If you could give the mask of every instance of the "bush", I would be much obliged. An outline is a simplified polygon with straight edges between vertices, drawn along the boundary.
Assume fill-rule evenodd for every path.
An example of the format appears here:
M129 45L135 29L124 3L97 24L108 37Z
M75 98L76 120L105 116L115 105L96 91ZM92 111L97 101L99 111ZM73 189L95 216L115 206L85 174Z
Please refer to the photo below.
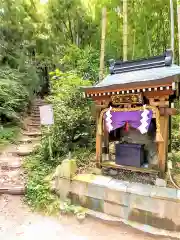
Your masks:
M57 70L51 73L52 80L51 78L52 95L47 100L53 105L54 111L55 123L52 127L51 131L52 139L52 144L53 158L59 161L58 158L61 158L61 156L65 156L69 151L73 151L79 148L84 147L91 148L94 137L94 132L92 126L92 119L90 109L91 102L84 98L79 87L89 83L88 81L84 81L75 74L71 72L63 73ZM44 159L49 160L48 140L45 136L43 143L43 149ZM48 135L45 129L45 135L46 136Z
M0 129L0 146L5 144L8 143L12 143L15 138L17 137L19 130L19 128L15 126L7 126Z
M172 139L172 149L176 151L179 151L180 149L180 116L179 114L177 115L172 117L172 135L171 133ZM176 101L175 103L175 107L179 112L180 108L180 102L178 101Z
M99 52L91 47L89 46L84 49L79 48L75 45L69 45L71 46L65 48L63 53L63 57L60 61L60 68L64 71L70 71L75 68L76 73L84 79L87 79L93 81L91 82L95 82L98 80L99 64Z
M9 121L18 121L19 119L19 114L26 109L26 108L34 93L35 89L37 89L38 83L38 78L35 71L31 68L32 69L28 68L23 72L19 72L18 70L9 68L10 67L1 67L0 70L0 121L4 122Z
M24 168L27 173L28 181L27 180L26 193L26 201L32 208L37 210L39 211L43 211L50 214L55 214L59 209L59 200L57 196L51 193L49 181L48 183L45 179L53 170L52 166L42 161L43 157L38 153L31 156L27 158L24 162Z

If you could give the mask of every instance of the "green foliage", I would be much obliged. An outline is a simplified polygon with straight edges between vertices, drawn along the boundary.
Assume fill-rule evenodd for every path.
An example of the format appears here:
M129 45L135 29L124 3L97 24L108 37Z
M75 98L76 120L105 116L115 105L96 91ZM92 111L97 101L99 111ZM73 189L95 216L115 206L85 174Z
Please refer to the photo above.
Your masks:
M179 151L180 147L180 115L178 114L179 115L172 116L172 135L171 133L172 139L172 149L175 151ZM180 108L180 102L178 101L176 101L175 103L175 107L179 112Z
M57 69L56 71L51 73L51 81L52 95L48 99L49 103L53 104L54 111L55 123L52 127L51 131L52 139L52 145L53 155L54 159L58 159L59 157L63 156L69 152L82 147L87 147L91 146L92 141L93 137L93 130L91 126L92 122L92 118L90 110L90 102L84 98L80 89L81 86L89 84L88 81L84 81L74 73L70 72L64 73L61 72ZM44 158L47 159L49 158L48 142L48 138L45 138L43 144Z
M86 47L85 49L81 49L75 45L69 45L71 46L65 48L63 52L63 57L60 61L60 68L64 71L71 71L72 69L76 71L77 75L82 77L83 79L87 79L96 82L98 79L99 59L99 55L97 51L91 47Z
M128 2L128 9L127 13L128 17L128 58L129 60L137 58L147 57L154 54L161 54L165 49L169 47L170 39L170 30L169 19L170 11L169 0L159 1L155 1L151 2L146 0L132 0ZM106 47L105 51L106 59L115 58L122 59L123 53L123 1L115 0L111 1L105 0L89 0L87 4L84 0L83 2L92 15L95 23L100 27L101 19L101 15L102 9L105 5L107 8L107 28L106 43ZM96 33L92 36L93 40L93 47L98 49L100 44L101 28L96 28ZM177 21L175 21L175 40L177 40ZM176 53L178 47L176 44ZM176 5L174 3L174 8Z
M180 147L180 133L179 129L180 131L179 127L180 121L180 116L175 116L174 118L173 116L172 129L172 149L178 151L179 151Z
M83 212L85 216L86 212L86 209L80 206L74 205L71 204L71 201L67 200L67 201L61 203L60 205L60 209L61 213L65 214L66 212L66 214L70 213L77 214L83 214Z
M6 126L1 128L0 126L0 146L2 146L8 143L12 143L17 136L19 131L19 128L14 126Z
M92 21L92 17L88 15L84 6L81 0L52 0L48 2L47 14L48 16L48 23L52 26L51 30L53 36L56 36L61 43L75 44L80 47L83 47L91 44L92 40L91 36L93 36L96 31L96 23ZM59 21L56 20L58 19Z
M38 77L36 77L36 72L32 69L34 68L28 69L24 72L19 72L18 70L9 68L10 67L1 67L0 70L0 121L8 121L6 120L14 121L18 121L19 117L19 113L20 113L26 109L28 104L36 90L38 89L38 85L39 81Z
M92 163L95 157L95 148L94 150L93 147L94 145L94 149L95 147L95 141L94 144L92 144L92 147L86 148L76 148L76 149L73 153L73 158L76 159L77 164L78 168L85 168L91 163Z
M39 154L38 154L28 157L24 163L24 168L27 173L28 181L27 180L26 195L26 200L29 205L34 209L38 210L39 211L43 211L50 214L56 214L59 209L59 202L58 197L51 193L49 183L45 181L45 178L51 173L53 169L51 165L49 165L45 162L42 161L43 157Z
M105 52L106 60L113 58L118 58L122 59L123 45L122 39L123 33L123 26L122 1L116 0L109 1L107 0L91 0L87 1L75 0L51 0L46 4L42 5L38 0L16 0L2 0L0 3L0 35L0 59L7 62L14 67L18 67L23 57L33 65L38 67L43 65L47 67L51 68L59 62L66 55L70 56L85 49L83 62L87 56L88 60L88 68L85 61L85 67L90 72L94 65L93 61L97 59L100 51L101 27L101 16L102 8L106 5L108 14L107 23L106 46ZM170 38L169 11L169 0L149 2L145 0L132 0L128 2L128 58L130 59L147 56L160 53L169 47ZM178 49L177 40L177 21L175 21L175 52L177 53ZM73 49L68 45L73 45L78 46ZM93 49L93 53L89 53L88 48ZM74 52L67 53L70 49ZM72 63L71 70L75 67ZM88 54L93 55L89 59ZM74 57L73 55L70 61L73 61ZM80 57L75 60L81 61ZM97 69L99 64L95 64ZM80 53L81 58L83 53ZM83 75L84 69L83 70L81 74Z

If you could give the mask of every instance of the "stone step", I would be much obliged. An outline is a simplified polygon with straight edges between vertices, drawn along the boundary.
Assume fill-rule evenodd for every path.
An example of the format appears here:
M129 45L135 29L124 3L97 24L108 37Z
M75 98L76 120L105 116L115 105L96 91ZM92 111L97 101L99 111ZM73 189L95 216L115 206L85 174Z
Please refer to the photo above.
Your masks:
M39 110L37 111L35 111L31 112L31 117L38 118L40 118L40 114Z
M37 118L31 117L30 121L31 119L31 123L40 123L40 121L41 123L40 118Z
M31 119L40 119L40 114L34 115L35 114L31 114Z
M39 112L41 106L34 106L31 108L31 112Z
M0 173L0 188L2 188L6 186L14 186L21 185L25 183L25 178L21 169L7 170L2 170L1 168Z
M27 131L34 131L32 132L36 131L40 131L41 130L41 126L40 122L39 124L34 122L32 123L29 125L28 124L28 128L29 130Z
M39 128L41 124L40 121L36 121L34 120L32 121L30 122L32 123L29 123L29 126L34 126L32 125L31 124L39 124L37 125Z
M40 112L40 111L39 107L34 107L31 109L31 113L35 113L35 114Z
M39 109L37 110L31 111L31 116L40 117L40 113Z
M30 121L31 119L31 123L33 121L40 122L40 117L35 117L31 116Z
M41 127L40 126L36 127L38 126L34 127L36 126L28 126L27 131L28 132L33 132L31 133L37 132L41 132ZM35 135L34 137L36 137Z
M13 170L17 169L21 167L21 159L20 157L16 157L11 155L7 156L9 155L3 155L1 156L0 157L0 169L5 170Z
M33 120L32 119L31 124L38 124L39 127L41 125L41 122L38 120Z
M4 156L13 157L17 157L16 153L17 149L17 145L13 144L8 146L6 147L8 148L3 149L5 150L0 153L0 157Z
M36 142L40 142L41 141L41 137L35 137L23 136L18 142L18 143L23 144Z
M38 103L45 102L45 100L41 98L36 98L35 100L34 98L33 104Z
M46 103L42 102L40 103L36 103L32 106L35 107L40 107L46 105Z
M40 114L31 114L31 119L40 119Z
M42 135L41 131L26 131L28 132L23 132L24 137L25 136L34 137L41 136Z
M33 123L29 123L28 126L33 126L37 127L41 125L40 124L36 122L37 123L33 122L35 123L31 122Z
M40 120L40 115L34 115L32 113L30 118L32 119L36 119Z
M22 144L18 146L17 150L17 154L20 156L27 156L33 153L35 150L40 144L34 144L30 143L32 144Z
M0 194L16 195L24 195L25 193L25 185L6 185L1 187L0 185Z

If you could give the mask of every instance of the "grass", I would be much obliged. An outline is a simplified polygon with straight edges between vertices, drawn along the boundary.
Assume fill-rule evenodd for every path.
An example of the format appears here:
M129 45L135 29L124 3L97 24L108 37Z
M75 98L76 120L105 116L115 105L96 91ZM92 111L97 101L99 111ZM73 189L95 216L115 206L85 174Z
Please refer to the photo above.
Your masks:
M46 178L53 172L54 168L42 160L43 159L40 153L34 153L34 154L26 158L26 159L23 164L24 169L27 174L27 182L25 199L27 204L34 210L50 215L56 215L59 211L59 199L56 195L51 192L50 185L50 181L52 180L47 181Z
M17 139L19 132L19 128L18 126L10 125L5 125L7 126L2 126L0 130L0 149L1 149L5 146L10 143L12 143L16 140L14 139Z
M26 158L23 164L24 169L27 176L27 180L25 200L32 209L50 215L57 215L59 212L60 202L60 198L56 194L52 193L51 188L51 184L52 176L55 171L56 166L61 163L61 161L65 159L65 155L63 159L57 159L55 164L50 161L48 162L44 160L43 154L40 149L30 156ZM90 163L90 158L92 161L92 157L94 157L90 150L84 149L78 150L71 155L77 160L77 164L79 168L78 171L84 171Z

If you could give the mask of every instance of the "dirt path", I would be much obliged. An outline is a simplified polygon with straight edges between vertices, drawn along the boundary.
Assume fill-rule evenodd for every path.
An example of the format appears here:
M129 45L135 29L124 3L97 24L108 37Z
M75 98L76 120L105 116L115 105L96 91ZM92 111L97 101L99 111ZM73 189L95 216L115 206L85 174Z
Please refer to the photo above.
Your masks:
M44 104L43 100L39 100L37 99L34 103L31 111L31 115L24 120L24 130L21 130L21 134L17 138L14 144L9 145L5 149L1 149L0 154L0 193L17 193L22 194L25 190L25 180L22 168L21 167L23 161L23 157L30 155L37 147L39 145L41 137L40 124L40 119L39 106L42 106Z
M59 239L74 240L110 240L120 240L154 240L152 239L167 240L171 238L157 237L151 236L135 230L123 224L117 227L107 225L93 219L86 219L82 224L78 223L76 219L72 217L68 217L64 216L58 219L40 215L41 214L32 213L23 203L21 197L17 196L0 195L0 240L33 240L48 239L55 240Z

